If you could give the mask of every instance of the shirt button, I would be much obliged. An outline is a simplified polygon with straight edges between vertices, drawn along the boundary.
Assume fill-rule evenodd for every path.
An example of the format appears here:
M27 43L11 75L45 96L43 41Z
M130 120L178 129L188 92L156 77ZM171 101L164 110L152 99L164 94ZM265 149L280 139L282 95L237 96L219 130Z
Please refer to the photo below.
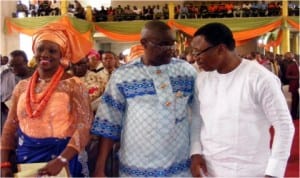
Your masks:
M170 103L169 101L165 103L165 106L169 107L170 105L171 107L171 101Z
M158 74L158 75L162 73L162 71L160 70L156 70L156 74Z
M160 85L161 90L162 89L165 89L167 86L167 84L164 84Z
M179 91L176 93L176 97L179 98L183 96L183 93L180 91Z

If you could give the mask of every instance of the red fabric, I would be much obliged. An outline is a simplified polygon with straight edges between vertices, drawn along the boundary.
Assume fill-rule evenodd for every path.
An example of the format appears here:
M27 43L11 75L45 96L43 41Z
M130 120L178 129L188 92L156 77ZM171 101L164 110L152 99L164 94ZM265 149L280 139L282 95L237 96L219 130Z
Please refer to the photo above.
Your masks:
M289 89L290 92L297 92L297 91L299 87L299 70L298 66L296 62L291 62L288 66L286 72L286 77L289 79ZM293 77L293 79L290 79L288 78Z

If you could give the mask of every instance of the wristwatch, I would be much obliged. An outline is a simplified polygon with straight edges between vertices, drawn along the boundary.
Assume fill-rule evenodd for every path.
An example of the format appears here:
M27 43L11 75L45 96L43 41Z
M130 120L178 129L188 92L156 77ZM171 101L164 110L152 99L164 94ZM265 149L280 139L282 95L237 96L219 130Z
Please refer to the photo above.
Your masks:
M68 160L62 156L60 155L56 158L59 160L63 163L68 163Z

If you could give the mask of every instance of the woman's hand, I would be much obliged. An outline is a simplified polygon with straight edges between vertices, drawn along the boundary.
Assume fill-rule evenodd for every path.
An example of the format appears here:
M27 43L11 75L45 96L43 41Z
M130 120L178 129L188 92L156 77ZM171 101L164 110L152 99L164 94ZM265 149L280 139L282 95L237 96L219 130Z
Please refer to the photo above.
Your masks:
M63 167L67 165L68 164L63 162L57 158L54 159L48 162L48 164L44 167L38 170L38 175L41 176L56 176L63 168Z
M1 168L1 177L13 177L12 169L10 168Z
M193 177L201 177L205 175L205 176L209 175L207 173L207 169L205 160L202 155L198 154L196 155L192 155L191 160L191 164L190 169Z
M104 172L104 171L99 170L95 170L93 176L94 177L107 177Z

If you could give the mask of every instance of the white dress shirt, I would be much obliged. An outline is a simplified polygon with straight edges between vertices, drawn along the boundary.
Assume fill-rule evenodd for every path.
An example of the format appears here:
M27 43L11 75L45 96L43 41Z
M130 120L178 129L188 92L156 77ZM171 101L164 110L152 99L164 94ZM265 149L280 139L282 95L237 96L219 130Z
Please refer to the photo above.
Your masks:
M216 71L199 73L196 81L194 102L192 112L191 143L191 155L196 154L203 154L206 160L208 168L209 176L244 177L244 176L253 177L268 175L279 177L283 177L290 152L294 131L293 123L285 99L281 90L280 80L273 74L257 63L243 59L241 64L234 70L226 74L221 74ZM270 135L269 130L272 125L274 127L275 133L272 150L270 148Z

